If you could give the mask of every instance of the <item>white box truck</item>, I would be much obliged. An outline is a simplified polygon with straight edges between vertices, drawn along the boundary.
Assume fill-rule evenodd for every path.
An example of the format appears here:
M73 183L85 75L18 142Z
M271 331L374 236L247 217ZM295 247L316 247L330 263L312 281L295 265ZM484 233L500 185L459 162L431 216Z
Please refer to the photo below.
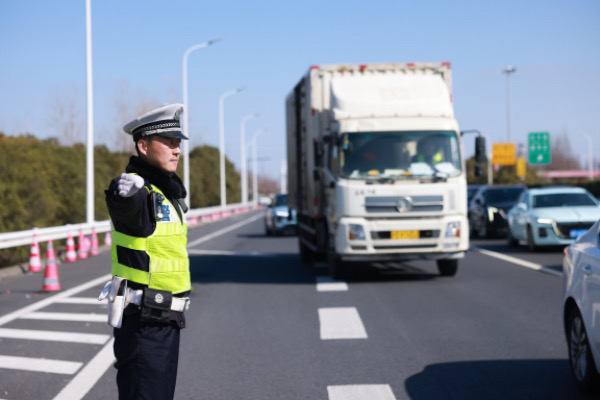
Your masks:
M362 65L324 65L311 67L286 98L287 153L288 167L288 205L298 212L298 232L300 256L304 263L320 260L329 262L331 275L336 278L341 277L353 261L399 261L421 259L436 260L439 274L449 276L455 275L459 260L469 248L467 212L467 181L459 128L454 116L451 87L451 67L449 63L385 63Z

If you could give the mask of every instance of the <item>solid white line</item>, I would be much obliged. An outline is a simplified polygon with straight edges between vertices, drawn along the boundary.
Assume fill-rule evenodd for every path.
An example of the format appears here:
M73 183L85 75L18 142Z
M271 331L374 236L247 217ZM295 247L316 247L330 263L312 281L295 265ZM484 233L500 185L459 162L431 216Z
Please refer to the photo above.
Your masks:
M0 338L6 338L32 340L53 341L75 343L98 344L105 344L110 339L110 335L99 334L77 333L70 332L52 331L33 330L0 328Z
M53 400L65 400L82 399L96 383L114 362L113 347L114 339L111 339L104 347L57 395Z
M334 280L329 276L318 275L316 278L317 279L317 283L316 287L317 291L321 292L336 291L348 291L348 286L346 282L342 281Z
M476 251L489 256L493 257L515 264L534 270L535 270L550 274L556 276L561 277L564 275L560 272L543 266L542 265L522 260L518 258L487 250L475 246L471 246L470 250Z
M0 317L0 326L19 318L24 315L40 309L54 303L59 300L73 295L106 282L112 277L108 274L95 279L73 288L69 289L40 301Z
M370 384L368 385L355 385L333 386L327 386L329 400L396 400L396 399L389 385L378 385Z
M222 229L213 233L190 242L189 242L187 246L188 248L193 247L199 244L231 231L256 220L263 217L262 213L243 221L238 222L238 223Z
M48 320L67 321L73 321L96 322L107 322L107 316L99 314L91 313L66 313L44 312L34 312L21 316L22 320L23 319Z
M82 363L80 362L73 362L67 361L25 357L7 356L0 355L0 368L23 370L30 371L51 373L72 375L81 367Z
M367 334L356 308L352 307L341 307L337 308L318 308L320 324L320 335L322 340L339 339L363 339L367 338Z
M56 301L56 303L79 304L83 304L102 305L107 304L108 300L106 299L99 301L98 298L94 297L70 297L68 298L60 299Z

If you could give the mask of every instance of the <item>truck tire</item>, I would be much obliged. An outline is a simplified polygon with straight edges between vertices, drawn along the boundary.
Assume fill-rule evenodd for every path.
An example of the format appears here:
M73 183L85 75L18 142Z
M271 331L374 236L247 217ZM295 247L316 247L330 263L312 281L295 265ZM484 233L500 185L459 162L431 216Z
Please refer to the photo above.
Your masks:
M305 245L302 243L300 239L299 240L299 247L300 257L302 264L311 264L312 262L312 253L310 249Z
M458 260L456 259L444 259L440 260L437 260L437 264L438 270L441 276L453 276L456 274L458 266Z
M346 272L345 270L347 266L345 262L340 259L342 258L334 256L330 261L329 263L330 273L331 278L335 280L340 280L344 278Z

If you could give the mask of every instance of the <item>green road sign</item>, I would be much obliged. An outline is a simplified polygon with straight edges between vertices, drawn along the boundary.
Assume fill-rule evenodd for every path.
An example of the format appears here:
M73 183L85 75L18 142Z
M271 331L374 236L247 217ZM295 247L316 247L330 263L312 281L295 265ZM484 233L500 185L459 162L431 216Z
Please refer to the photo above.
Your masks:
M528 142L529 164L550 164L551 160L550 137L549 132L533 132L528 134Z

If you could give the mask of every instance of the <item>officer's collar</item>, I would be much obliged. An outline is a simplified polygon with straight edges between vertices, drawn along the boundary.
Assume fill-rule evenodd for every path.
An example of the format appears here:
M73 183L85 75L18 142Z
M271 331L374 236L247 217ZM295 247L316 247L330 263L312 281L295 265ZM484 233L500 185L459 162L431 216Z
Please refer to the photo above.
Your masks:
M159 169L151 165L137 156L131 156L128 164L126 168L126 172L131 173L136 173L157 187L170 199L181 199L187 196L186 190L180 178L174 173L166 173Z

